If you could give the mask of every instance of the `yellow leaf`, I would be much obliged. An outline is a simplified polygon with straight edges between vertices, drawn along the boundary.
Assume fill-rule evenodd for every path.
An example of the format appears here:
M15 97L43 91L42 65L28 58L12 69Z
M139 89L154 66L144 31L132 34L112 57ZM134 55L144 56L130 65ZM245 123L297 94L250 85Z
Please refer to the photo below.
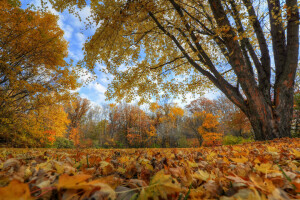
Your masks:
M206 181L210 178L210 174L206 171L198 170L197 172L193 174L193 178L195 178L201 180Z
M209 154L206 159L209 161L213 160L214 158L217 154L213 152Z
M101 161L100 163L100 167L102 170L104 175L108 175L109 174L114 170L113 166L109 163L105 161Z
M146 163L145 168L151 171L153 171L154 170L152 165L148 164L147 165Z
M60 174L64 173L64 166L61 165L56 162L55 163L55 167L58 174Z
M191 168L195 168L198 167L198 164L194 162L186 161L188 162L188 166Z
M37 165L38 169L42 169L46 172L50 171L51 169L52 171L52 164L48 161L44 163L41 163Z
M293 153L291 154L295 155L296 158L300 158L300 151L294 150L296 149L292 149Z
M258 165L256 163L255 168L256 170L261 172L265 174L269 172L272 166L272 164L270 163L265 163Z
M58 184L57 186L58 190L63 189L61 188L68 189L74 189L78 184L83 182L87 180L92 177L92 176L84 174L74 175L76 176L70 176L67 174L62 174L59 178Z
M267 146L267 150L272 153L276 152L276 153L280 151L275 147L269 146Z
M126 173L126 169L121 167L118 167L116 171L120 173L121 174L125 174Z
M0 188L0 200L29 200L33 199L30 194L30 192L28 184L22 183L20 181L16 180L12 180L9 184L8 186Z
M260 161L257 157L254 161L255 164L256 162L256 164L260 163Z
M116 198L116 194L114 190L106 183L108 182L112 182L112 177L108 177L88 182L86 181L92 176L83 174L72 176L66 175L68 174L64 174L60 176L58 186L57 185L58 190L63 189L79 190L83 190L83 194L82 194L80 199L84 199L90 196L92 192L99 190L102 192L100 194L108 198L109 199L114 199ZM98 198L103 199L99 197L98 195Z
M248 158L247 158L243 156L240 158L231 158L231 160L233 160L235 162L240 163L244 163L248 161Z
M168 199L168 195L178 195L181 190L180 185L177 181L172 178L171 175L165 175L163 170L157 172L152 179L148 187L142 189L142 190L139 196L138 200L146 200L151 199L155 200L164 199Z
M272 192L276 187L274 186L272 181L268 179L263 180L261 177L255 174L251 174L249 177L249 178L256 187L264 191L268 192Z
M222 160L226 163L228 164L231 163L228 159L229 158L224 157Z

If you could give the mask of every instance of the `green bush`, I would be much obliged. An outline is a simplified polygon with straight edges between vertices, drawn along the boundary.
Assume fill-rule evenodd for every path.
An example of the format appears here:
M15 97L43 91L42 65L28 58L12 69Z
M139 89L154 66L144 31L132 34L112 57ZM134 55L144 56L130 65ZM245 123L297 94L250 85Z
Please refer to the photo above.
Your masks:
M178 143L178 148L185 148L189 147L189 144L185 136L183 136L179 138Z
M73 141L70 140L66 138L62 137L59 137L55 139L57 140L53 143L53 147L56 148L74 148L74 144Z
M118 141L116 141L115 144L116 144L115 147L118 148L124 148L124 144L122 142Z
M247 142L251 142L255 141L251 138L244 138L239 136L227 135L223 138L223 144L225 145L229 145L242 144Z
M161 145L158 143L155 143L151 144L150 148L161 148Z

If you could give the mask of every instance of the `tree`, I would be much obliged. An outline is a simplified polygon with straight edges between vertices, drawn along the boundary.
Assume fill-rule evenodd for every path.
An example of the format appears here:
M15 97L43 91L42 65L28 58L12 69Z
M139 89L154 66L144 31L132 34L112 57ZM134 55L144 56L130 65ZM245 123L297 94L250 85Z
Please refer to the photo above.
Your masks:
M67 43L63 36L64 32L59 27L57 23L58 17L48 12L33 11L29 9L21 9L18 1L11 1L3 0L0 5L0 130L1 128L0 141L4 137L13 140L18 138L26 144L26 140L33 141L32 144L36 143L35 139L40 138L44 131L55 135L59 132L63 132L66 123L64 111L60 112L60 103L65 100L69 99L71 95L70 90L74 90L78 87L77 76L65 59L67 56ZM42 122L37 115L42 116L48 120ZM59 109L56 114L52 109ZM19 145L18 141L14 141Z
M29 129L36 129L38 133L43 140L43 141L44 142L40 141L45 144L49 143L53 144L57 137L65 137L67 132L68 124L69 126L70 121L67 114L64 110L62 105L58 104L54 104L50 106L45 106L38 109L33 112L29 113L28 117L34 119L33 124Z
M76 146L78 146L83 135L80 129L85 116L89 110L90 108L90 101L87 99L79 97L72 99L65 104L65 110L68 114L68 117L70 121L69 130L69 138L73 141Z
M242 136L242 133L246 133L250 133L251 127L250 121L249 120L245 114L236 106L229 100L223 95L220 95L215 101L215 110L217 110L217 114L219 117L220 124L219 127L219 132L223 132L225 134L231 134L235 135ZM245 134L243 135L246 136Z
M240 111L239 111L232 113L231 118L231 119L227 121L228 124L234 131L238 133L238 136L242 136L243 132L245 131L249 132L251 129L251 127L248 119L245 115L245 114Z
M71 122L70 125L72 128L76 128L80 126L82 121L83 121L85 116L88 112L90 108L90 102L88 99L82 98L78 96L76 99L72 99L65 105L65 109Z
M158 138L161 139L161 143L162 147L167 147L179 145L177 140L183 135L181 135L183 122L185 111L180 107L176 104L169 102L169 99L163 99L165 100L159 103L155 102L156 103L151 103L149 109L151 112L151 116L153 123L158 135Z
M134 0L118 1L103 0L99 1L91 1L90 6L93 13L92 19L95 23L100 25L94 35L85 43L85 55L84 62L89 66L93 66L97 62L102 62L106 64L106 70L115 77L107 92L109 98L115 97L130 100L139 93L142 101L158 95L160 90L177 94L185 94L189 91L200 92L202 83L209 81L221 91L249 118L257 140L263 140L291 136L290 131L293 109L293 97L295 76L298 63L299 41L299 12L297 0L289 0L283 1L277 0L259 1L241 0L237 1L229 0L206 0L202 1L166 0L155 1L151 0L141 1ZM75 4L81 8L85 6L85 1L52 1L54 7L61 11L67 8L72 9ZM122 64L127 64L128 68L124 71L116 68Z
M14 7L7 1L3 1L0 6L0 76L0 101L1 123L8 119L13 115L35 109L39 107L53 103L53 98L57 101L68 98L70 94L70 89L76 89L77 85L77 78L73 72L69 70L69 67L65 60L67 53L67 43L63 38L63 31L58 27L57 22L58 18L50 13L43 13L32 11L28 9L24 10L18 7Z
M107 131L108 121L106 118L107 113L108 109L105 105L101 106L93 105L88 111L85 115L84 119L81 124L81 131L84 135L85 140L86 139L90 139L99 145L99 146L103 146L103 142L107 134Z
M217 115L219 111L217 105L217 101L215 100L211 100L204 97L201 97L195 100L194 100L186 106L187 109L190 113L201 112L203 111Z
M186 128L191 129L196 137L198 141L200 146L204 145L207 146L220 145L221 143L222 135L221 133L217 133L217 128L219 124L218 120L218 116L212 114L205 111L196 111L192 113L192 114L186 121Z
M21 117L15 118L13 122L4 126L0 126L0 138L5 140L6 146L23 147L44 147L52 144L59 137L65 137L67 132L68 125L70 122L68 118L67 114L64 110L61 104L57 103L49 106L44 106L34 110L29 111Z

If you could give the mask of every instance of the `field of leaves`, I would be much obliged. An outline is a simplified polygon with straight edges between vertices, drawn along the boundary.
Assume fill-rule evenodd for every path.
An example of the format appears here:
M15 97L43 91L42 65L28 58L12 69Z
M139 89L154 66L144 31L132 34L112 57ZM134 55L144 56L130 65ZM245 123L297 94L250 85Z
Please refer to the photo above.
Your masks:
M156 200L161 199L240 199L300 199L300 139L282 139L266 142L258 142L241 145L191 149L125 149L103 150L92 149L80 150L40 149L0 149L0 199L115 199L119 200L148 199Z

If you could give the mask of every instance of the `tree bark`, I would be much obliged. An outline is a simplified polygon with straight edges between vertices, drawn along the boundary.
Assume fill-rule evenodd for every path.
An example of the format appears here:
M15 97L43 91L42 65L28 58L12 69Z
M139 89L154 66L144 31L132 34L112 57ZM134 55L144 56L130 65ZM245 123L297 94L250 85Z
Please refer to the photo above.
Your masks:
M276 72L274 90L274 100L269 96L270 89L264 89L263 85L270 82L270 76L260 77L258 85L255 80L251 69L247 67L245 59L242 53L242 49L238 42L233 40L235 33L232 28L229 20L223 8L220 0L209 0L212 11L219 27L230 27L228 34L223 39L227 48L231 53L232 66L238 79L241 83L241 86L246 97L245 104L243 107L237 104L249 119L255 133L255 140L267 140L284 137L291 137L291 125L293 109L294 81L298 62L299 42L299 11L297 5L297 0L290 0L286 1L288 11L287 30L286 38L282 26L280 22L281 17L279 12L280 6L278 0L272 1L268 1L270 17L272 41L275 63L275 68ZM259 65L258 71L262 68L268 74L270 69L269 66ZM261 61L268 60L270 56L266 53L262 53ZM257 31L257 37L260 36L258 27L260 24L252 24ZM220 88L226 95L226 88ZM231 94L226 96L234 103L231 98ZM249 1L245 0L246 4ZM261 44L264 44L262 40Z

